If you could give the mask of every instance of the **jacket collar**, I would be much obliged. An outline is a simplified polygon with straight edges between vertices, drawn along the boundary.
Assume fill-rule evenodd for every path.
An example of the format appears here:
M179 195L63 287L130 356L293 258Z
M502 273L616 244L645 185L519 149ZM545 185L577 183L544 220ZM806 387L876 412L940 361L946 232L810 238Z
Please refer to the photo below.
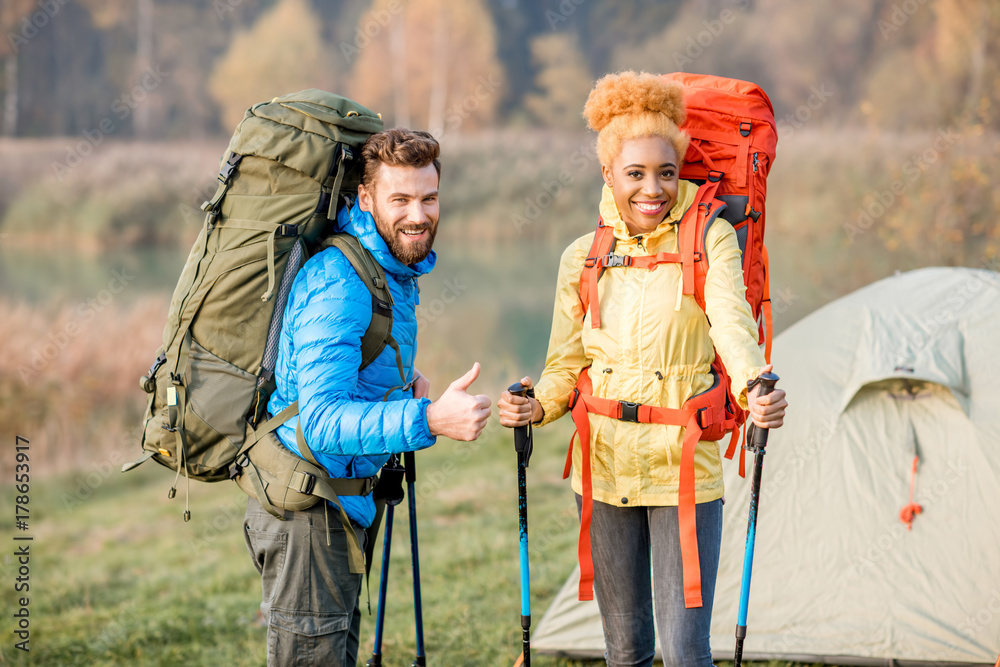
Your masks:
M667 216L646 238L652 240L672 229L672 226L680 221L684 214L697 198L698 185L682 179L678 183L678 196L677 200ZM602 197L599 210L605 224L612 227L616 238L624 241L632 237L625 223L615 202L612 189L605 184L602 190Z
M346 206L342 207L337 216L337 229L355 236L366 249L370 251L380 265L388 272L402 278L410 278L426 274L432 270L436 262L436 253L432 250L424 260L410 265L405 265L391 253L387 245L377 229L375 222L371 213L361 210L356 199L350 209Z

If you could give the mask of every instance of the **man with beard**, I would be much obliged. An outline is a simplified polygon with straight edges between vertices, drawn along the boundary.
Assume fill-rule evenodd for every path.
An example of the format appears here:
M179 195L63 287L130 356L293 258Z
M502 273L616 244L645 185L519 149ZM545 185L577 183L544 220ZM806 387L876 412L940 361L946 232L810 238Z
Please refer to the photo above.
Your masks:
M300 414L278 428L275 434L288 449L306 459L297 444L297 428L320 465L334 478L361 479L373 477L392 454L416 451L433 445L439 435L466 442L478 438L490 414L490 398L466 392L479 373L478 361L435 402L429 401L429 381L415 369L417 278L431 270L436 260L432 248L438 222L439 144L427 133L393 128L372 136L362 149L363 175L356 202L338 213L337 228L357 238L383 268L392 297L392 336L399 350L387 345L373 363L361 369L361 340L372 319L372 295L339 247L330 247L310 259L297 274L285 310L275 376L277 387L267 406L273 416L297 400ZM341 509L326 501L302 511L284 511L284 520L277 520L250 497L244 525L247 546L262 577L262 612L268 622L267 665L306 665L355 666L358 651L360 618L358 605L363 575L349 571L350 543L365 545L365 530L375 518L376 506L370 495L341 495L340 500L358 540L354 542L336 518Z

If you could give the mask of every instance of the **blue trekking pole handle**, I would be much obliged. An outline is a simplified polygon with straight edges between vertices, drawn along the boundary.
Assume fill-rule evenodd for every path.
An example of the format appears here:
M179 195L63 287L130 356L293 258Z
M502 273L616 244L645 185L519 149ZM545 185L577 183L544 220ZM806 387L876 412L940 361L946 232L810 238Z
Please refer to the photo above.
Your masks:
M404 457L405 477L407 484L407 496L408 500L413 580L416 640L416 657L410 667L423 667L427 664L424 650L424 642L422 616L422 602L421 598L418 541L416 510L415 475L415 458L413 452L405 452Z
M743 642L746 636L748 604L754 552L757 517L763 460L769 431L750 423L746 449L755 453L754 469L752 478L747 532L736 635L736 643L734 667L739 667L742 663ZM772 392L779 377L772 373L765 373L748 383L748 394L756 384L760 385L759 396L764 396Z
M530 667L530 629L531 619L530 596L530 573L528 539L527 510L526 473L533 446L531 429L530 425L515 427L514 432L515 448L517 455L518 477L519 538L520 546L521 612L522 642L522 665ZM511 394L523 397L533 397L533 390L525 387L519 382L510 386L508 390Z

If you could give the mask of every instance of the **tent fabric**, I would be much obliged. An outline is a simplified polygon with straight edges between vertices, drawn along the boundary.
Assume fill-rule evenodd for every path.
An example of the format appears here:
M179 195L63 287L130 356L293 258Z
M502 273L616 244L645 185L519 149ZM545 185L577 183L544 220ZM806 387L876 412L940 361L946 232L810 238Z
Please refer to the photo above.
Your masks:
M775 338L772 359L790 404L784 427L771 433L765 460L744 657L849 665L995 664L1000 648L1000 275L989 271L959 268L929 268L889 277L826 305ZM746 530L750 482L738 476L737 465L727 465L723 545L713 614L712 645L716 660L732 660ZM572 574L533 634L533 647L540 651L583 656L603 656L603 640L596 602L578 603ZM909 502L913 456L918 457L913 500L922 507L908 530L899 515Z

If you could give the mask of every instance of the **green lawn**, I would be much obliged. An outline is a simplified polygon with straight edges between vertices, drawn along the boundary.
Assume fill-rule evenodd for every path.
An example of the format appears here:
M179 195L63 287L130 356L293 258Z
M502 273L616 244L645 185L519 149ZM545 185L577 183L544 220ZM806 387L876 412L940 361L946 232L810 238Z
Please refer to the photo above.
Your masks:
M11 555L1 558L4 615L0 662L39 665L264 665L265 629L257 619L261 582L246 553L240 528L246 499L234 484L191 484L191 522L183 523L184 496L183 479L176 498L166 499L173 475L153 464L126 475L97 464L68 478L32 482L29 530L18 535L30 535L30 655L13 648L11 611L18 607L12 584L17 568ZM493 423L479 444L446 441L417 456L419 529L426 651L431 665L510 666L520 652L518 547L515 457L509 432ZM574 564L577 514L568 484L560 479L568 432L563 424L539 434L529 473L532 560L533 616L537 623ZM415 648L407 514L404 503L398 508L394 532L390 588L383 653L386 665L409 665ZM363 617L361 663L370 656L375 617ZM584 664L536 655L532 663L538 667L566 667ZM7 546L14 530L12 513L5 512L0 524ZM378 560L371 581L372 611L377 604ZM3 487L4 507L12 507L12 488Z

